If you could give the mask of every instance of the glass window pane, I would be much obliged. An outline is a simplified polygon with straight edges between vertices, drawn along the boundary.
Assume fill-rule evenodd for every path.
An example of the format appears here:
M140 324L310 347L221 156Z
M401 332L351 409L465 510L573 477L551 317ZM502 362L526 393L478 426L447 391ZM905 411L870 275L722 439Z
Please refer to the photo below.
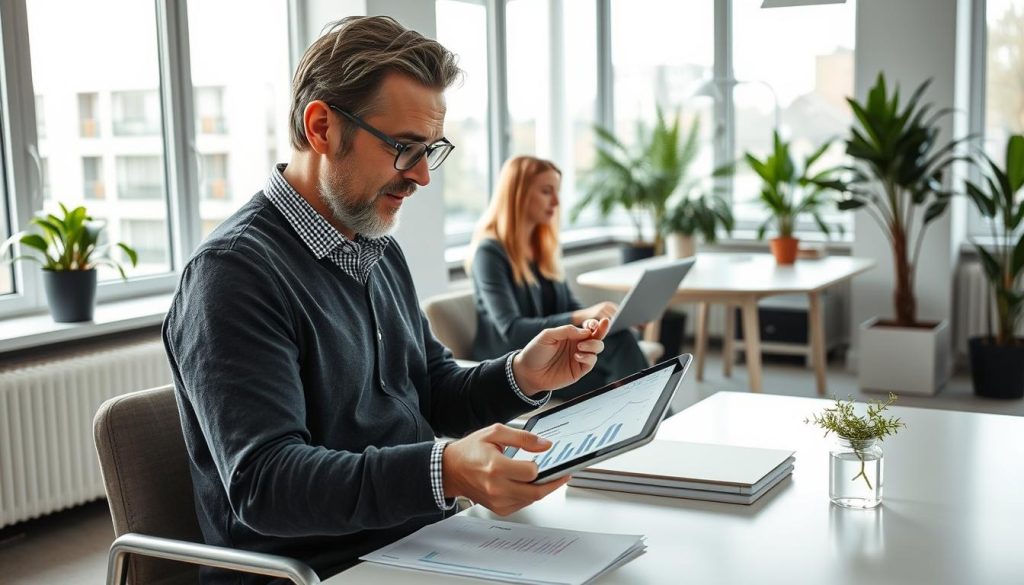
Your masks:
M162 251L128 272L130 276L170 272L165 163L155 3L132 0L99 0L87 3L52 0L27 0L27 11L32 73L37 102L45 107L45 116L36 116L44 194L43 208L56 213L59 201L69 207L84 205L92 216L107 222L106 241L123 241L135 245L122 227L134 220L148 220L151 231L146 237L159 242ZM116 270L100 266L100 280L120 279ZM110 253L116 258L125 260L117 248ZM45 132L38 127L45 122Z
M693 177L709 177L714 165L712 114L715 102L705 89L713 77L714 53L714 2L679 2L671 0L612 0L611 30L614 103L614 134L625 143L631 145L636 143L638 125L642 124L649 129L656 120L656 106L660 106L667 115L682 111L684 129L699 120L701 150L689 173ZM626 224L620 213L617 221Z
M4 166L6 161L4 156L0 156L0 242L6 241L11 234L8 210L10 208L7 198L6 179L7 175ZM15 292L12 263L2 263L0 267L0 296L6 295ZM3 115L2 109L0 109L0 152L4 152L3 145L3 129L2 125ZM37 109L39 106L39 98L36 98Z
M596 5L591 0L570 0L554 3L538 0L511 0L507 7L509 109L512 140L511 155L528 154L554 160L563 172L560 200L562 225L568 225L570 210L578 199L577 178L594 163L594 126L596 120L597 70ZM552 21L560 23L560 32L551 35Z
M1024 132L1024 102L1021 98L1024 93L1024 52L1020 51L1024 39L1024 0L987 0L987 65L985 119L985 147L987 154L1000 164L1004 163L1006 143L1011 135Z
M288 126L290 75L288 60L287 0L252 2L241 0L221 0L216 2L192 1L188 2L188 14L196 140L200 178L200 217L204 237L263 187L274 163L287 162L290 157ZM243 13L247 16L244 20L236 17Z
M465 73L463 83L454 85L445 92L447 107L445 126L446 136L456 147L443 165L443 196L445 204L445 232L448 245L467 242L477 219L486 207L490 186L489 157L487 32L487 14L485 5L455 0L437 0L436 5L437 40L459 56L459 64Z
M735 105L735 153L738 158L748 151L764 157L770 147L772 129L777 118L784 137L792 141L794 156L800 160L828 140L838 138L814 168L819 169L846 163L845 148L842 141L854 119L844 98L853 94L856 0L840 4L764 9L756 2L733 2L734 73L738 83L732 88ZM744 165L739 165L734 182L734 208L739 222L761 222L766 213L757 199L761 181ZM829 223L840 223L849 228L853 214L841 213L828 206L824 215Z

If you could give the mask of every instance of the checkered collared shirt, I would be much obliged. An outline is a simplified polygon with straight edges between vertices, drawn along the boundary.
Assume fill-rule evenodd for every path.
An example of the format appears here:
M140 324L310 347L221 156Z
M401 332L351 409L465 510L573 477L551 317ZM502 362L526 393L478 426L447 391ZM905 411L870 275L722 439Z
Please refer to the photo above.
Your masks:
M350 240L338 231L305 200L295 190L285 179L282 173L287 165L281 164L275 167L267 181L264 191L267 197L284 216L317 260L327 257L347 274L361 283L365 284L373 267L383 256L385 250L392 238L388 236L370 239L358 234L354 240Z

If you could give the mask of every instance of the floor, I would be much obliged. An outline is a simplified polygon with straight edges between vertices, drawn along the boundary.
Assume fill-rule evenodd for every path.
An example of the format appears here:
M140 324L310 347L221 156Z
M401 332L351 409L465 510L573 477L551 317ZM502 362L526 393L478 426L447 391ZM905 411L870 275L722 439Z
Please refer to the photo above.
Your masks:
M105 580L106 554L113 537L106 503L102 501L0 530L0 584L8 585L99 584ZM935 397L903 395L899 400L899 405L1024 416L1024 400L1000 401L973 397L968 377L958 375ZM746 391L747 382L742 365L734 370L736 374L730 379L722 378L720 361L710 356L705 380L699 383L694 380L692 371L679 390L673 408L680 410L719 391ZM801 364L775 361L767 357L764 372L765 393L815 397L813 372ZM851 396L859 400L883 398L877 394L864 394L857 389L856 377L841 366L843 359L833 359L828 375L829 393L844 398Z

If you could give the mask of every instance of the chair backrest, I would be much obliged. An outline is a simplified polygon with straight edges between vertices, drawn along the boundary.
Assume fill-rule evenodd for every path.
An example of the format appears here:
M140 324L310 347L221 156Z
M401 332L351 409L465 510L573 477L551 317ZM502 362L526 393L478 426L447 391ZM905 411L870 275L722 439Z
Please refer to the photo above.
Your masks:
M172 385L115 396L101 405L94 419L94 438L116 537L129 532L196 542L203 541L196 514L188 459ZM195 565L159 560L132 555L128 568L129 583L162 584L197 583L199 570Z
M471 359L472 346L476 337L477 325L477 315L472 288L461 291L440 294L424 300L423 307L435 337L451 350L455 358L465 360Z

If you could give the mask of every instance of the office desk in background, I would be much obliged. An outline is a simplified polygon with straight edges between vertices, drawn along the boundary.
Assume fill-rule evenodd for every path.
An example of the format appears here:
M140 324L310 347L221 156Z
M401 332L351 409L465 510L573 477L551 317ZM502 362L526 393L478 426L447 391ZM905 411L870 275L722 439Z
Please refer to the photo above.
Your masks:
M828 400L756 394L721 392L664 421L657 438L797 450L793 475L750 506L561 487L547 498L505 519L516 522L568 529L647 535L647 553L598 580L597 584L827 584L1003 584L1024 582L1024 500L1019 494L1024 482L1024 417L895 407L891 410L909 426L884 442L884 504L875 510L848 510L831 505L828 499L828 451L833 439L823 439L821 429L803 423L805 417L833 403ZM452 577L405 571L364 563L324 582L332 584L449 584ZM486 518L497 517L477 505L464 513Z
M698 381L703 379L704 360L707 349L707 328L709 305L713 303L726 305L723 367L726 376L731 375L733 356L733 306L741 307L750 389L756 392L763 390L758 300L777 295L805 294L809 297L808 328L811 360L816 376L817 392L823 395L826 389L825 368L825 337L820 295L825 290L849 280L875 266L873 259L831 256L812 260L798 260L794 265L779 266L770 254L699 253L693 268L683 280L671 303L693 302L697 304L695 335L695 374ZM607 290L628 291L639 279L644 267L668 261L661 257L584 273L576 279L579 284Z

